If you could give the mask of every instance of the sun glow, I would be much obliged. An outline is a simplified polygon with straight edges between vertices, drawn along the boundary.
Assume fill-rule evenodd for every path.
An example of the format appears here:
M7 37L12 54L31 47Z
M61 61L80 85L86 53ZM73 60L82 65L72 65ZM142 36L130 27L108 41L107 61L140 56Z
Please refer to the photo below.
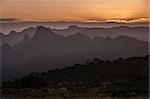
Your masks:
M3 17L1 18L16 18L25 19L42 20L61 21L84 21L82 22L89 21L99 21L108 20L106 21L112 20L116 20L120 22L143 22L148 21L148 13L149 15L148 8L148 0L3 0L3 5L1 6L2 12L1 16ZM132 20L133 21L128 21L128 20Z

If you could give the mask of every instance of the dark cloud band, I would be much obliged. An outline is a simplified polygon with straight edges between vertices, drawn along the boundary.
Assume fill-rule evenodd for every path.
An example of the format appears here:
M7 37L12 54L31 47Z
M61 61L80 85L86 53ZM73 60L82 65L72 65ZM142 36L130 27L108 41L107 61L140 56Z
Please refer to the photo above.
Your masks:
M12 22L13 21L17 21L19 19L15 18L1 18L0 21L5 21L3 22L7 21L8 23L8 21Z

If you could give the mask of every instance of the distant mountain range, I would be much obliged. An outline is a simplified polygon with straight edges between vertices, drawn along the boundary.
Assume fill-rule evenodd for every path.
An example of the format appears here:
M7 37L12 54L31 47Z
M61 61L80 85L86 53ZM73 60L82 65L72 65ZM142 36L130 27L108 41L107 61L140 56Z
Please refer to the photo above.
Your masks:
M70 26L66 29L51 29L54 33L64 36L74 35L75 34L80 33L85 35L91 38L98 37L96 36L101 37L105 37L109 36L114 38L115 37L124 35L125 36L132 37L143 41L147 41L148 43L149 39L149 28L147 27L129 27L125 26L109 28L90 28L74 26ZM31 39L35 33L35 32L37 29L37 27L33 28L35 27L30 27L20 32L12 31L7 35L3 35L6 33L0 33L0 38L3 40L0 42L5 43L7 43L12 46L13 46L22 41L25 34L29 34L28 35Z
M149 27L149 23L147 22L140 22L136 23L138 22L132 23L126 23L110 22L75 22L69 21L71 22L67 21L48 21L44 22L30 21L26 21L22 22L1 22L1 27L0 32L5 32L3 33L8 34L11 30L20 31L29 27L43 26L48 27L60 29L68 28L67 27L72 25L76 25L80 27L90 27L88 28L97 27L107 28L116 27L124 26L131 27Z
M46 71L49 69L58 68L56 67L62 68L63 66L67 66L71 65L75 63L80 63L85 61L89 59L97 58L104 59L114 59L120 57L139 56L143 56L149 54L149 43L144 41L139 40L135 38L126 36L121 36L120 32L117 33L116 31L125 31L124 34L128 30L130 35L132 31L136 31L136 30L140 33L137 29L142 29L144 35L144 32L146 36L146 29L148 28L134 28L136 29L127 27L121 27L108 29L100 28L81 28L76 26L72 26L65 30L55 29L51 30L50 28L46 28L41 26L39 26L35 28L31 27L19 33L17 33L14 31L10 33L10 34L6 36L1 33L2 41L1 49L2 51L2 76L3 80L13 79L13 78L21 76L31 72L39 72ZM68 35L64 37L64 33L66 35L68 32ZM69 32L73 33L71 34L71 36Z
M4 43L2 44L7 43L12 46L13 46L22 41L24 37L25 34L29 35L31 38L33 36L36 30L36 28L31 27L27 29L26 29L21 32L11 31L8 35L4 35L4 33L0 33L0 36L2 40L1 39L1 43Z

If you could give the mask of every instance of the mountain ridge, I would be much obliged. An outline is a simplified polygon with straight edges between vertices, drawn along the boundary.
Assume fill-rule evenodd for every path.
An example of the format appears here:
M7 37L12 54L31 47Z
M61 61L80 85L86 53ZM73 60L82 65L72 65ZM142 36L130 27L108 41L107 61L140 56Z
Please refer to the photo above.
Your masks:
M85 27L74 26L70 26L66 29L51 29L51 31L58 35L68 37L66 36L77 34L75 33L80 33L85 35L91 38L93 38L97 36L101 37L105 37L104 38L108 36L113 37L113 38L118 36L122 35L130 37L137 38L139 40L145 41L149 42L149 31L148 27L130 27L124 26L108 28L93 28L95 27L91 28ZM14 35L10 35L10 33L7 35L2 35L5 33L1 33L0 35L2 39L3 42L1 43L7 43L13 46L22 41L25 34L27 33L30 37L31 38L33 37L36 31L39 26L35 27L30 27L20 32L16 32Z
M2 47L2 54L3 52L2 58L8 58L8 62L7 63L3 63L3 67L9 67L9 63L12 66L14 66L14 71L10 72L12 76L16 74L19 75L26 74L30 72L41 72L46 70L49 69L58 68L56 67L62 68L63 66L67 66L71 65L75 63L79 63L89 59L95 58L96 57L102 59L114 59L120 57L141 56L147 55L149 52L149 43L144 41L141 41L137 39L131 37L123 36L114 37L114 38L107 36L105 39L104 37L90 38L89 37L85 35L80 33L65 37L66 36L59 35L54 33L51 29L43 27L37 27L37 28L33 37L28 40L22 41L16 45L11 47L16 51L13 51L13 55L9 55L5 50L10 49L12 48L6 48L6 49ZM10 70L6 68L4 72L9 73L6 71L10 71ZM14 57L10 59L9 57Z

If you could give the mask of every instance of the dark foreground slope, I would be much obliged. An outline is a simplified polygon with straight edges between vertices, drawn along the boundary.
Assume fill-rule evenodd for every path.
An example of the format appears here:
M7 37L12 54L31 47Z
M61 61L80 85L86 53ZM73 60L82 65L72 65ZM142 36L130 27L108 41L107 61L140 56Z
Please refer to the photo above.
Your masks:
M15 79L14 81L4 82L2 85L3 90L3 94L12 94L23 95L22 92L26 92L25 96L36 97L41 97L43 94L43 97L47 97L60 95L66 97L83 97L87 96L91 94L94 97L102 97L106 96L113 97L135 97L140 95L141 96L148 96L149 90L149 56L144 56L146 57L132 57L124 59L120 58L116 60L110 61L105 61L97 59L93 59L92 61L88 60L86 64L76 64L73 66L67 67L62 69L58 69L50 70L46 72L38 73L32 73L24 77L19 79ZM34 94L29 94L32 92Z

